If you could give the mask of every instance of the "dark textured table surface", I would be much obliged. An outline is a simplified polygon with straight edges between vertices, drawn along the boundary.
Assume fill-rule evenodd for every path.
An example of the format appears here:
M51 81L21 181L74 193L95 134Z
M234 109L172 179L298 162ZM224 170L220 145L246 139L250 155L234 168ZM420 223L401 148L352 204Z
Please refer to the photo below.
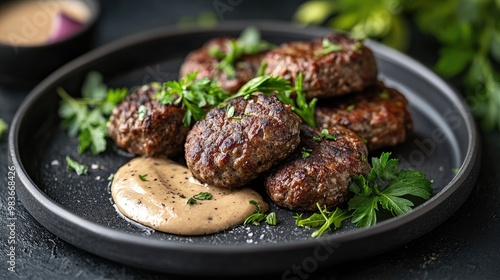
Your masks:
M482 133L482 167L477 185L464 205L448 220L429 233L408 244L387 253L338 267L325 268L299 279L332 279L500 279L500 166L498 158L500 154L500 133L496 132ZM9 165L7 158L7 140L5 134L0 143L0 187L2 224L1 229L1 245L2 257L0 279L183 279L184 277L147 271L122 265L96 256L81 250L61 240L46 230L25 211L21 202L17 200L16 217L16 273L8 272L7 253L9 228L6 220L7 212L7 173ZM97 30L95 47L129 35L153 28L175 24L182 18L187 16L194 17L207 10L216 13L214 6L217 1L170 1L122 1L103 1L101 20ZM231 1L219 0L235 5L221 14L224 20L235 19L263 19L290 20L294 10L301 1L251 1L247 0ZM19 105L28 93L30 89L13 89L0 85L0 117L10 124ZM410 48L410 55L428 65L429 57L422 49ZM282 278L281 274L271 276L278 279Z

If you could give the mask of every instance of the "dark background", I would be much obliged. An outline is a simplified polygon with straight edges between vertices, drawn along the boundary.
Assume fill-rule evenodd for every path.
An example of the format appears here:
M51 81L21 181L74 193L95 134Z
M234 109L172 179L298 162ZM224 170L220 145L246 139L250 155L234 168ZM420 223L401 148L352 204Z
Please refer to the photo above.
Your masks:
M500 183L500 167L498 159L500 152L500 134L496 132L482 133L482 168L477 185L464 205L447 221L428 234L404 246L384 254L338 267L329 267L313 273L308 279L500 279ZM16 274L7 271L6 255L8 230L6 226L7 171L9 165L7 159L7 138L5 134L0 142L1 206L2 224L0 233L2 238L2 256L0 279L185 279L180 276L156 273L125 266L97 257L66 243L47 231L28 214L18 201L16 228L17 249L16 254ZM175 24L188 16L194 19L207 10L217 15L213 1L157 1L153 0L129 1L102 1L102 12L95 39L94 47L146 30ZM230 10L223 13L223 20L259 19L290 20L297 6L304 1L258 1L242 0ZM436 43L429 38L412 30L409 55L429 66L433 64L436 56ZM13 89L0 85L0 117L10 124L17 108L30 89ZM281 273L271 278L280 279ZM224 4L232 1L219 0ZM460 84L453 84L456 88L460 88Z

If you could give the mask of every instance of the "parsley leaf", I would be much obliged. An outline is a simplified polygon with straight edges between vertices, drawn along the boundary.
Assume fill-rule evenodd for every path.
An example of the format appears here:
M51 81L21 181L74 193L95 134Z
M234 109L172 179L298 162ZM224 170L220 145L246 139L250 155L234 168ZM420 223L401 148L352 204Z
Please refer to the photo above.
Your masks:
M200 193L193 196L188 199L186 203L189 204L193 204L197 203L197 200L211 200L213 196L212 195L211 193L207 192L200 192Z
M305 122L310 126L314 128L316 127L315 113L315 107L317 102L317 98L313 98L308 104L307 102L306 95L303 91L303 76L300 72L295 82L294 88L289 91L284 91L280 92L277 96L282 103L288 104L292 106L292 111L296 113ZM291 97L291 92L295 92L297 96L295 101Z
M268 225L272 225L273 226L277 224L277 222L276 213L272 212L268 214L262 213L259 206L258 202L254 201L255 200L250 200L249 203L255 205L256 209L254 213L250 215L245 219L243 224L245 225L250 224L257 225L255 226L260 225L261 222L265 220Z
M302 214L294 216L297 226L302 227L315 228L319 227L319 229L312 233L311 237L319 237L327 230L331 230L332 224L334 229L339 228L342 222L352 216L349 213L345 212L339 208L337 208L332 212L326 210L326 208L321 208L320 203L316 203L317 208L319 209L319 213L314 213L307 218L302 218Z
M164 104L180 106L186 108L186 112L183 118L183 122L186 126L190 126L193 119L196 121L201 120L210 109L218 105L230 95L224 91L218 86L216 82L208 78L203 78L196 80L197 72L187 74L187 75L177 81L169 81L164 83L156 96L156 97L160 103Z
M139 177L141 181L146 182L148 181L146 177L149 175L147 174L139 174Z
M318 57L334 52L337 52L342 50L343 49L342 46L335 44L332 42L327 38L323 38L322 43L322 49L319 51L315 52L315 56Z
M377 221L377 215L379 204L384 209L392 213L393 216L398 216L409 212L414 205L412 201L408 199L408 196L418 197L425 200L429 199L432 193L431 181L427 179L425 174L419 171L411 170L398 170L398 159L389 159L391 153L382 153L380 158L372 157L372 169L366 177L359 175L354 177L349 187L350 191L354 193L354 197L350 199L348 209L354 211L352 215L352 221L358 227L368 227L374 225Z
M274 47L274 45L268 42L261 40L260 31L254 27L249 27L243 31L237 40L228 40L226 47L226 51L223 51L218 48L211 48L208 53L213 57L219 59L218 69L221 70L230 77L236 77L235 63L241 56L257 54L270 49Z
M92 154L97 154L103 152L106 148L107 143L106 140L108 133L106 124L113 109L128 94L128 89L124 88L108 89L106 85L102 83L102 76L97 72L89 72L82 87L82 98L75 98L71 96L62 88L57 88L57 92L61 99L58 113L63 120L63 126L71 137L78 137L79 142L78 153L82 153L90 148Z
M8 127L7 123L2 119L0 119L0 140L2 137L4 132L7 131Z
M73 171L74 171L78 174L77 175L87 174L88 169L85 165L81 164L76 161L75 161L68 156L66 156L66 159L68 170Z
M322 129L322 130L319 136L317 136L313 137L313 140L317 142L321 142L323 140L331 140L335 141L336 139L337 138L333 135L331 135L327 129Z
M227 100L235 99L236 98L243 97L248 100L254 92L260 92L266 94L272 94L278 92L282 92L291 90L290 83L286 80L280 77L275 77L268 75L262 75L264 76L259 76L252 79L246 83L239 89L237 93L233 95L226 99Z
M306 158L310 157L310 156L313 151L312 149L304 147L303 146L301 150L302 158Z

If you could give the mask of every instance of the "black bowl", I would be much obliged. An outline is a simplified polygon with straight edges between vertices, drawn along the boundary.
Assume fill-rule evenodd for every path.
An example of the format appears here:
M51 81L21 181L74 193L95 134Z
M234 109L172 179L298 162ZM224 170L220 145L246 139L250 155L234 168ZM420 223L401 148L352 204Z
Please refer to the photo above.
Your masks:
M89 50L91 46L95 28L100 12L100 5L98 0L78 0L85 3L89 9L90 13L90 17L81 30L59 41L35 46L16 46L0 43L0 84L9 86L26 87L32 87L58 68L69 61ZM4 1L0 0L0 5L9 2L10 0Z

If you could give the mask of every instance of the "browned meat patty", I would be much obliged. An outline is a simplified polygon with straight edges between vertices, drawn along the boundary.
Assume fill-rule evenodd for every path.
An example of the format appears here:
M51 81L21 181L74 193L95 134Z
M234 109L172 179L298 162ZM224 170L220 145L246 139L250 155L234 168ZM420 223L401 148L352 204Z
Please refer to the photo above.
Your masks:
M318 56L318 52L322 50L322 39L284 43L279 47L267 53L264 60L267 64L266 73L275 76L279 76L288 80L293 84L300 72L303 72L303 89L307 94L307 98L339 96L355 91L361 90L372 84L376 83L377 77L377 65L372 51L357 40L351 39L348 35L340 33L334 33L326 37L333 43L340 46L341 50Z
M152 99L152 95L156 93L152 85L145 85L135 91L129 95L113 110L108 126L108 131L110 136L114 141L118 147L122 148L133 154L155 157L165 157L174 158L182 155L184 142L189 128L182 123L182 119L185 113L185 109L172 105L164 105L159 103L156 99ZM144 110L140 109L142 105Z
M237 40L233 38L215 38L206 43L204 46L199 49L192 51L186 58L180 69L180 76L183 77L187 74L197 71L198 73L197 78L212 78L216 80L221 88L227 92L234 93L238 91L240 87L251 79L255 77L258 70L264 54L246 55L242 56L235 62L236 76L232 77L219 69L218 70L219 60L211 56L209 52L210 48L219 48L222 52L227 52L227 42L230 40Z
M194 177L203 183L229 188L237 188L246 184L291 154L300 142L300 131L301 119L286 106L273 96L260 95L252 96L248 101L242 98L230 100L224 108L217 107L208 112L204 119L197 122L188 134L185 146L185 157L187 165ZM234 108L234 115L228 112L230 107Z
M336 140L314 140L321 132L308 126L301 126L301 143L292 155L275 168L265 179L265 187L270 197L277 205L299 211L317 211L316 202L330 210L343 205L349 198L348 189L351 178L355 175L368 174L370 166L367 160L367 148L363 141L351 131L340 126L332 127L329 131L330 135L336 136ZM304 152L310 153L309 157L305 157Z
M395 89L386 87L381 83L364 91L340 98L327 101L321 100L318 102L315 113L318 127L325 128L329 128L338 125L344 126L357 134L366 141L369 151L372 151L383 147L395 145L404 142L412 131L413 125L411 114L407 109L407 99L399 92Z

